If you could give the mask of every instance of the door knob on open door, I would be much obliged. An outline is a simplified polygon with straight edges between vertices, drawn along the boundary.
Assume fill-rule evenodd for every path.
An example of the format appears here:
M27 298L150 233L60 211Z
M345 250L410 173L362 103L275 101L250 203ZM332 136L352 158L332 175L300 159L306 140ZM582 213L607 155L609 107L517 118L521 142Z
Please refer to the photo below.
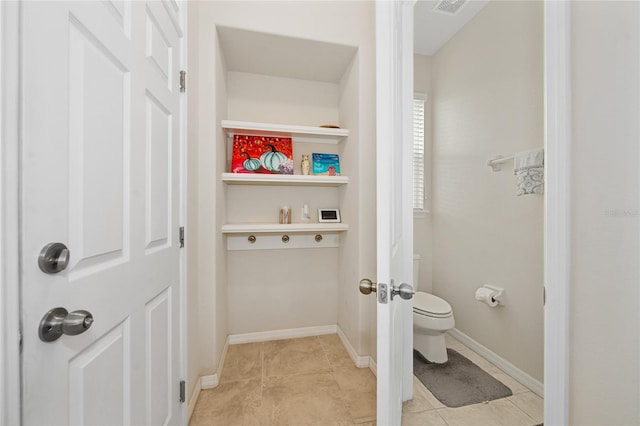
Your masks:
M388 304L387 288L387 284L381 283L374 283L369 279L364 278L360 281L359 285L359 289L361 293L367 295L373 292L377 293L377 299L379 303L384 304Z
M411 299L415 293L411 285L403 283L398 286L392 286L391 291L391 299L393 300L394 296L399 295L402 299L407 300Z
M51 342L56 340L63 335L77 335L82 333L90 328L94 321L92 314L84 310L78 310L70 313L64 308L60 307L50 310L42 319L39 326L39 336L42 341L47 342Z
M376 292L377 290L377 284L372 282L370 279L365 278L360 281L359 285L359 289L361 293L367 295L371 293L372 292Z

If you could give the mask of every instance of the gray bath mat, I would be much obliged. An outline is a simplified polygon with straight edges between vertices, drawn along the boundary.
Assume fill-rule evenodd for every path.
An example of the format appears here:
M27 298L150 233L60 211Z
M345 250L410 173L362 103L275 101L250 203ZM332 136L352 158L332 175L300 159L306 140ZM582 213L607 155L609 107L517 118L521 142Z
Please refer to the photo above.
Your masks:
M445 364L432 363L424 358L418 351L414 350L413 369L414 374L439 401L448 407L459 407L511 396L513 391L509 388L453 349L447 348L448 360Z

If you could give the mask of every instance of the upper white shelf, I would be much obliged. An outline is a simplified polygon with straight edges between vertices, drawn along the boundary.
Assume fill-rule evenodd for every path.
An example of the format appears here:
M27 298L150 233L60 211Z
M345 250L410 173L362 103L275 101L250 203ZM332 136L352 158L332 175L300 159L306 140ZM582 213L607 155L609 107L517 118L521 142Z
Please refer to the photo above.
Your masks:
M222 181L229 185L257 185L307 186L314 186L335 187L348 184L349 180L348 176L326 176L304 175L261 174L237 173L222 173Z
M221 125L228 137L232 139L234 134L277 137L290 137L296 142L337 144L343 141L349 134L349 129L341 129L306 126L287 125L267 123L244 122L240 121L222 120Z

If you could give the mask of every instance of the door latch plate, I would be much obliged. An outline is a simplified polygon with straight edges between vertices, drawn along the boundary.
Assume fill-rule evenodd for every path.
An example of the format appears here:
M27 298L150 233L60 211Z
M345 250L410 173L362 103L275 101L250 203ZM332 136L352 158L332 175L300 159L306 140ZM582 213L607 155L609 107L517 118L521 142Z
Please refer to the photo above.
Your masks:
M387 284L382 283L378 283L377 288L378 303L383 304L387 304L388 302L388 288Z

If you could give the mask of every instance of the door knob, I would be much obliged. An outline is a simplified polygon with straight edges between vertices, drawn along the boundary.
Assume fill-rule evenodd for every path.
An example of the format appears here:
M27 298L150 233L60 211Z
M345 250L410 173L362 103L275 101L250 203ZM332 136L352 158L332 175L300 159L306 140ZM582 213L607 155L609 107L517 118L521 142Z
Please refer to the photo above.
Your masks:
M391 293L391 299L393 300L394 296L399 295L402 299L407 300L411 299L415 293L411 285L404 283L398 286L394 285L392 280ZM359 285L359 289L361 293L367 295L378 290L378 285L370 280L365 278L360 281ZM379 294L379 299L380 303L386 303L386 285L381 283L381 294Z
M63 271L68 266L70 258L70 253L65 244L57 242L55 243L50 243L44 246L39 255L38 264L42 271L48 274L54 274Z
M377 297L378 303L384 304L388 304L387 289L387 284L381 283L375 283L370 280L365 278L360 281L359 285L359 289L361 293L367 295L373 292L377 293Z
M398 286L392 286L391 291L391 299L393 300L394 296L399 295L402 299L407 300L411 299L415 293L411 285L403 283Z
M359 285L359 289L361 293L367 295L371 293L372 292L376 292L377 290L377 284L372 282L370 279L365 278L360 281Z
M92 314L84 310L78 310L70 313L64 308L60 307L50 310L42 319L39 326L39 336L42 341L47 342L51 342L56 340L63 335L77 335L82 333L90 328L94 321Z

